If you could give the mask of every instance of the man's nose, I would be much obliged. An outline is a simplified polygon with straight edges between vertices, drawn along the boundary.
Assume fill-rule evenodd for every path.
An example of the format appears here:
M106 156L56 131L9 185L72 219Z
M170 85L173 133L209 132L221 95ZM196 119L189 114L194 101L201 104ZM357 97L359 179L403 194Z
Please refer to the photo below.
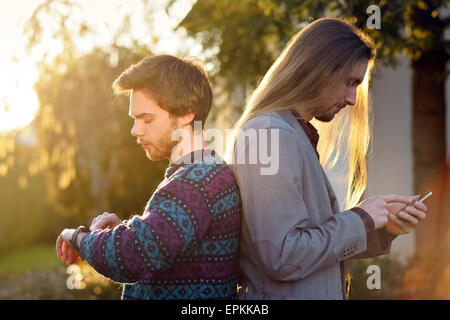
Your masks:
M135 122L131 130L131 135L135 137L139 137L143 136L143 131L141 127L141 126L138 125L137 122Z
M350 87L344 100L344 102L348 105L352 106L355 105L356 101L356 94L357 88L355 87Z

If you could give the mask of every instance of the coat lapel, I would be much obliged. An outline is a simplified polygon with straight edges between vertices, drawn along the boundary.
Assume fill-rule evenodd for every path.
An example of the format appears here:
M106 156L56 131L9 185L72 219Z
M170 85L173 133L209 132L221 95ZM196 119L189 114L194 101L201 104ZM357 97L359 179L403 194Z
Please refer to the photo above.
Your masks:
M313 155L316 160L317 165L316 168L321 171L325 182L329 197L332 209L334 214L338 213L340 210L336 195L323 168L317 159L317 157L314 148L310 142L307 135L291 110L282 110L277 112L280 117L284 119L289 124L294 128L301 139L307 139L311 155Z

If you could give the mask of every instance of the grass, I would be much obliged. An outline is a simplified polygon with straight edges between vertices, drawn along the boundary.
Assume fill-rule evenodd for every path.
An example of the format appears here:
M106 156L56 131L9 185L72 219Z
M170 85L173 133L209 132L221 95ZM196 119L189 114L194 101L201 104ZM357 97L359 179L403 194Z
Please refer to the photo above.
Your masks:
M0 273L12 273L18 275L30 271L41 270L64 265L57 256L55 251L55 247L51 245L38 245L22 249L21 249L13 253L0 257Z
M67 285L67 281L71 275L67 273L67 265L60 260L57 256L53 245L37 245L22 249L6 255L0 256L0 300L36 300L65 300L90 299L119 300L121 296L121 286L113 283L100 275L90 266L85 262L79 262L78 266L80 270L82 290L70 290Z

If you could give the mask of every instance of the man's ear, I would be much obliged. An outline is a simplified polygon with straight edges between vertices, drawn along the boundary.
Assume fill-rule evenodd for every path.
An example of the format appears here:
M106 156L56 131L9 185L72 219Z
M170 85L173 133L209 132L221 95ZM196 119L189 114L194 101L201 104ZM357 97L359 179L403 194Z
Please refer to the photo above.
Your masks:
M189 112L191 113L187 113L187 114L180 117L183 127L184 126L188 125L194 121L196 114L193 112Z

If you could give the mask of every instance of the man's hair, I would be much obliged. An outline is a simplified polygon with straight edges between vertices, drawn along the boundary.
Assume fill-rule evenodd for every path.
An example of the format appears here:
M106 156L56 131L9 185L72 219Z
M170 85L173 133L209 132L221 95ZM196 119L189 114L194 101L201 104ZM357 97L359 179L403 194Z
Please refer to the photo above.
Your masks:
M182 116L192 112L196 114L194 120L205 122L212 105L212 91L210 81L206 73L201 65L201 61L193 57L185 58L180 58L169 55L155 55L157 56L148 57L131 66L126 70L114 81L113 86L116 94L128 93L132 90L141 90L148 95L163 109L175 116Z
M351 207L356 205L366 186L367 172L365 158L370 139L368 86L376 54L375 46L372 39L345 19L324 18L312 22L292 37L280 55L266 74L247 102L244 112L235 126L234 138L227 148L225 159L232 163L232 152L236 135L239 129L250 119L267 112L288 109L294 109L301 115L307 114L317 116L325 114L336 97L336 93L354 66L361 62L369 61L364 82L358 87L355 106L344 110L337 114L334 121L327 123L312 121L319 131L321 137L318 147L321 163L330 170L339 158L341 145L347 145L347 154L349 161L347 205Z

